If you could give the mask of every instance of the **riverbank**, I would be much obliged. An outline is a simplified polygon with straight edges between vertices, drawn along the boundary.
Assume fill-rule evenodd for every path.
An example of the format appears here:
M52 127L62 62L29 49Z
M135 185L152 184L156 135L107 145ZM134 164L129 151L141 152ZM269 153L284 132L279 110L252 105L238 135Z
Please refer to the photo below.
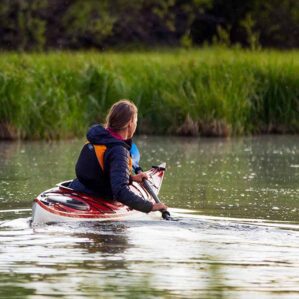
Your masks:
M177 50L154 52L111 53L85 52L64 52L41 54L0 53L0 138L45 139L66 138L76 136L83 136L88 126L96 122L103 122L107 110L118 98L131 98L139 108L139 133L158 134L221 136L267 133L299 133L298 107L299 87L299 52L283 52L271 51L253 52L212 48L205 49Z

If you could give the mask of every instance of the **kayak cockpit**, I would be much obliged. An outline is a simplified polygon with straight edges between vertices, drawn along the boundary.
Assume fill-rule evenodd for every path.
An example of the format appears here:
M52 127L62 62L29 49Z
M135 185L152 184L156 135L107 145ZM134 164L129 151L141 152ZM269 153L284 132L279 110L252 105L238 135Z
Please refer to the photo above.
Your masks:
M42 203L47 205L54 204L61 204L68 207L78 210L83 211L88 211L90 208L90 206L85 202L69 197L66 196L53 193L46 193L48 194L41 195L41 201Z

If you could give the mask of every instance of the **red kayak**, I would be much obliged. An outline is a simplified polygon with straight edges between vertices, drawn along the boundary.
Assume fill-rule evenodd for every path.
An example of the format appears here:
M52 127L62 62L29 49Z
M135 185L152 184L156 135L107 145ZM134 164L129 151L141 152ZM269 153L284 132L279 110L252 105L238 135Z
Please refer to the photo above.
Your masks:
M71 181L67 181L58 184L56 187L43 192L34 200L32 210L32 224L34 225L57 222L84 221L95 221L122 220L135 218L144 214L135 210L133 210L117 201L113 200L109 200L98 197L91 196L83 193L78 192L68 187L68 186ZM164 163L156 167L152 167L147 173L149 178L149 182L154 193L158 195L163 180L166 164ZM146 190L142 183L133 182L130 188L133 192L145 199L154 203L154 199L152 197Z

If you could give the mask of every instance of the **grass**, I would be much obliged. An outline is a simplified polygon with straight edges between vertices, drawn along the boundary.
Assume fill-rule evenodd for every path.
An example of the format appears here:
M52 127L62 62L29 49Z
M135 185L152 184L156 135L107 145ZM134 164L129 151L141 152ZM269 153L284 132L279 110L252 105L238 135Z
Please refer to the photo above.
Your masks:
M234 49L207 48L201 49L122 53L74 52L57 52L34 54L0 53L0 138L49 139L83 136L88 126L95 122L103 122L106 112L113 102L122 98L132 99L139 107L139 133L221 136L266 133L299 133L299 52L294 51L286 52L269 51L251 52Z

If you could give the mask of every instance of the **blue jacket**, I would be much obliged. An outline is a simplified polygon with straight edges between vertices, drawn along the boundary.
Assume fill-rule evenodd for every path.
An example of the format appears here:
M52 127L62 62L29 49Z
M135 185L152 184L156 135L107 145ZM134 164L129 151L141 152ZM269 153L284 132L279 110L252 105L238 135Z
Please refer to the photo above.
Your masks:
M94 125L89 130L87 134L88 143L84 145L82 149L76 165L76 173L77 179L72 182L70 187L78 191L89 193L108 199L114 199L136 210L147 213L151 211L153 204L137 195L129 189L130 177L129 160L130 156L131 140L122 141L117 139L110 135L110 133L100 125ZM95 152L93 145L105 145L107 148L104 155L104 171L102 171Z

